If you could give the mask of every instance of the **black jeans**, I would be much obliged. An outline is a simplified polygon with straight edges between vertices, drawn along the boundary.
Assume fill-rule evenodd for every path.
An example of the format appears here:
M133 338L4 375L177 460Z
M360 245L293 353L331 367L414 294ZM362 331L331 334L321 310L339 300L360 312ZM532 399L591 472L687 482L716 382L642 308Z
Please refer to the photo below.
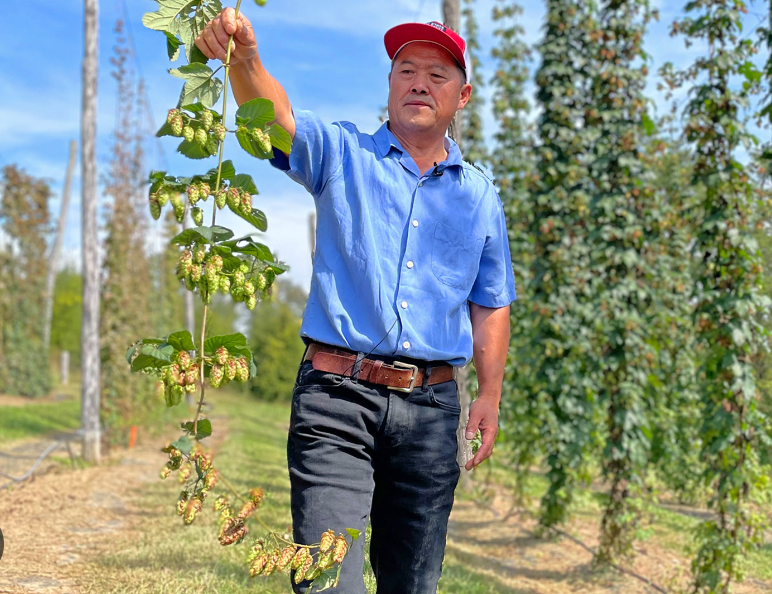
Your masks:
M293 397L287 450L291 489L291 505L295 540L302 544L315 544L326 529L344 533L346 528L361 530L362 534L344 560L339 585L332 592L343 594L363 594L364 533L369 515L372 527L370 558L376 578L378 594L435 594L440 575L446 540L447 524L460 471L456 459L456 430L460 413L455 379L424 389L418 385L410 394L324 372L314 370L310 361L301 364ZM308 582L301 582L300 586L292 586L296 593L309 592Z

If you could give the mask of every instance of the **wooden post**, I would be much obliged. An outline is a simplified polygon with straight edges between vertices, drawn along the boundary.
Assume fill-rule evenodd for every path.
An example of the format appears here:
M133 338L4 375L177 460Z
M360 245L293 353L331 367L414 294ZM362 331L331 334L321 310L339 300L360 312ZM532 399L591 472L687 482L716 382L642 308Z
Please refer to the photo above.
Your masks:
M82 65L81 167L82 219L82 256L83 296L81 337L82 379L81 396L82 400L81 425L83 441L83 456L86 461L100 463L100 363L99 330L100 300L97 225L97 209L96 136L96 119L98 56L98 0L84 0L84 53Z
M69 382L70 355L69 351L62 351L60 354L60 384L63 386L67 386Z
M44 336L44 343L46 351L50 351L50 344L55 281L58 258L65 231L67 213L70 197L71 182L76 159L76 141L72 140L70 144L69 156L62 196L56 236L49 257L46 286L46 292Z

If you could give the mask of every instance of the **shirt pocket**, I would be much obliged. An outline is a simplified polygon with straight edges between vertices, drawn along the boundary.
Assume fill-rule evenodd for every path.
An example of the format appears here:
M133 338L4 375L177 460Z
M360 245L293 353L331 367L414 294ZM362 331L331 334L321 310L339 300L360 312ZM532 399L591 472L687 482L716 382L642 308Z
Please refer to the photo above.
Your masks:
M475 279L479 266L479 260L483 245L483 239L475 236L470 232L466 233L440 222L436 226L432 242L432 272L439 281L454 288L462 290L466 289L470 290Z

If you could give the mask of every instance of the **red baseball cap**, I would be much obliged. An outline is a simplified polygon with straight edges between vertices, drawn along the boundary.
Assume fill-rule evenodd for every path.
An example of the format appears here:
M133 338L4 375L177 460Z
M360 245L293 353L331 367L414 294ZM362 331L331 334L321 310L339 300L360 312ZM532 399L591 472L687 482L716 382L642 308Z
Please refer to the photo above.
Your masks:
M387 31L384 37L384 42L388 56L392 60L403 47L409 43L419 41L423 41L437 44L449 51L463 69L467 69L465 57L466 44L463 38L446 26L436 21L426 23L407 23L395 26Z

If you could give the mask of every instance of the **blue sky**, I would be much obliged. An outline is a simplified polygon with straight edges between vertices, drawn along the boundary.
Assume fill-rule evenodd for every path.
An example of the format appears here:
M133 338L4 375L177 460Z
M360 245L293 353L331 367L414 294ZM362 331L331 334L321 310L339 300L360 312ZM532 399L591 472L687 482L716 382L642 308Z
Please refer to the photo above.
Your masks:
M263 63L284 86L294 107L313 110L328 121L348 120L370 133L380 125L379 113L386 100L389 62L382 43L384 31L400 22L441 20L440 0L361 0L354 2L307 0L269 0L265 9L245 0L241 8L255 27ZM0 87L4 99L0 106L0 166L13 162L35 175L49 178L55 193L50 210L58 217L69 140L79 139L80 75L82 52L82 2L74 0L27 0L16 4L13 16L0 20ZM226 158L232 158L238 170L253 175L260 191L255 204L266 212L270 228L264 240L292 269L289 278L306 286L311 276L307 221L314 204L305 190L269 165L247 156L230 137L226 146ZM137 52L137 65L146 83L154 120L160 125L168 109L176 103L181 81L169 76L163 34L143 28L142 15L158 6L151 0L124 0ZM122 0L102 0L100 8L100 57L97 152L102 173L109 158L112 131L115 120L115 85L110 73L115 21L124 14ZM678 67L688 64L701 49L697 44L686 50L682 40L669 37L670 24L681 6L659 0L661 20L650 27L644 48L653 58L648 92L661 111L667 108L656 88L656 68L669 59ZM149 141L148 168L163 168L166 162L171 173L185 175L204 171L217 164L214 159L194 163L175 154L176 142L166 139L162 141L166 160ZM476 74L488 80L493 70L489 52L495 41L491 10L497 0L477 0L483 68ZM76 174L64 245L64 260L77 263L80 234L80 183ZM542 26L543 2L527 2L521 21L530 43L537 43ZM745 19L749 34L766 16L763 6L755 4ZM237 233L249 231L239 220L225 216L220 223L234 227ZM159 238L151 231L148 240L149 249L160 249ZM493 133L491 116L485 113L486 134ZM228 112L233 115L236 104L229 104ZM481 95L489 96L489 87Z

